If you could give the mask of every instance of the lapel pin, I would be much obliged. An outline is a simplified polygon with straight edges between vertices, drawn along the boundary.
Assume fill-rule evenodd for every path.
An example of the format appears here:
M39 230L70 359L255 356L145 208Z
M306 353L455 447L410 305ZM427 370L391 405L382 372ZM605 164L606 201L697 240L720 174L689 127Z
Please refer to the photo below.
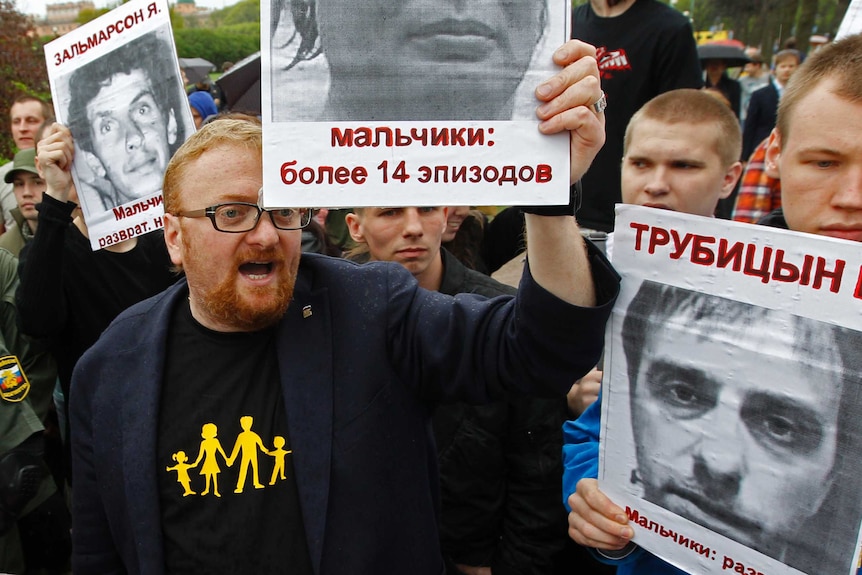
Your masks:
M302 308L302 313L303 319L305 319L311 316L312 316L312 312L311 305L307 305Z

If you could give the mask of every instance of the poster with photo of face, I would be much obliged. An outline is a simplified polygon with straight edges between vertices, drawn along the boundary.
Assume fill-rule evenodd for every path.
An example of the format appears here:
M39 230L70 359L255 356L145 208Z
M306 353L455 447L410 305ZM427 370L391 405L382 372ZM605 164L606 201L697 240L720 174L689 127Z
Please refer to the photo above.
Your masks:
M609 323L606 340L599 475L600 488L627 512L638 545L689 573L856 574L862 516L862 458L862 421L862 258L853 242L640 207L618 205L612 262L622 276L622 290Z
M165 0L133 0L46 45L45 53L57 121L69 127L75 142L73 170L78 202L82 207L93 250L101 249L162 227L163 210L161 193L163 174L172 155L195 129L182 81Z
M272 0L261 2L263 28L261 48L261 112L264 125L264 202L269 205L349 207L353 206L566 204L569 196L569 135L542 136L537 129L535 88L560 70L552 61L552 53L570 37L570 3L557 0L486 0L461 4L440 0L346 3L341 0Z

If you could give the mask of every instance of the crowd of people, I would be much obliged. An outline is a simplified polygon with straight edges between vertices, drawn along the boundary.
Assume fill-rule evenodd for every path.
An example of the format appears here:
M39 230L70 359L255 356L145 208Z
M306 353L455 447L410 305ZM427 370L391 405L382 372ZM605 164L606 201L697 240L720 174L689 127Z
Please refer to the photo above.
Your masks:
M553 53L560 72L536 88L542 132L571 134L571 204L509 207L501 211L462 206L262 209L262 124L256 117L224 111L205 88L188 94L196 131L185 137L174 94L158 94L142 65L104 66L103 80L72 82L81 110L75 117L90 124L83 141L53 119L51 104L23 95L10 108L12 136L19 151L1 171L0 285L0 573L214 573L383 573L491 575L685 574L635 544L626 513L598 488L603 333L621 281L612 266L614 205L620 202L708 217L725 216L719 203L735 202L734 220L862 242L862 148L854 126L862 127L862 35L831 43L804 59L794 49L777 52L769 73L757 52L734 87L722 62L701 61L688 20L657 0L592 0L573 11L573 39ZM824 448L793 455L798 472L776 482L773 500L746 500L749 464L740 455L732 465L701 450L671 462L645 456L658 448L638 445L638 469L648 499L676 512L668 486L680 481L701 498L759 515L756 534L715 521L715 530L775 558L807 566L785 542L829 501L816 497L795 517L775 514L784 497L800 499L800 474L826 485L835 479L836 455ZM129 198L160 185L164 199L164 229L93 251L70 168L77 156ZM659 399L650 380L653 364L680 361L663 342L672 325L703 322L702 330L720 331L726 309L646 286L642 299L667 303L626 349L639 417L646 422ZM807 352L843 366L856 361L846 337L829 333ZM162 179L125 174L123 155L146 155ZM100 111L111 90L132 82L137 100ZM839 418L842 389L804 407ZM788 389L807 398L807 374L788 372ZM743 386L757 397L765 374L715 385ZM335 105L344 86L333 84L327 109L336 116L355 112ZM531 47L543 24L539 13L523 28ZM748 425L744 404L730 425ZM672 443L676 431L667 428L652 433ZM754 319L768 325L787 325L767 314ZM784 409L776 400L758 409ZM759 340L738 344L756 351Z

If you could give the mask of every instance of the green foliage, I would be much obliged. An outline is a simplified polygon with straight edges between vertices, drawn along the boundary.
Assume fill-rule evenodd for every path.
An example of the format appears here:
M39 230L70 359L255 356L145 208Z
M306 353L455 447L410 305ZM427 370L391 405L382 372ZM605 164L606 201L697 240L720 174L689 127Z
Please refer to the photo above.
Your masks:
M849 0L659 0L690 16L695 30L727 30L732 32L732 37L748 45L760 47L765 58L770 59L774 48L779 48L788 37L796 36L799 50L806 51L808 47L808 38L812 33L835 35L849 4ZM572 0L573 6L584 4L590 0Z
M185 28L185 21L183 17L175 11L173 5L169 9L169 14L172 30L176 30Z
M254 36L259 40L260 30L260 24L258 20L254 22L248 22L219 27L219 30L222 30L231 34Z
M760 46L767 57L771 55L774 46L780 47L789 36L797 36L799 48L804 51L808 48L808 37L813 33L834 35L847 8L848 0L695 0L691 3L696 5L695 14L695 22L698 29L721 28L734 31L734 37L749 45ZM678 0L677 9L687 9L689 0Z
M228 25L247 23L260 23L260 0L244 0L234 5L225 9L226 12L223 24Z
M242 24L216 29L188 29L174 30L174 36L179 57L201 57L219 66L225 61L235 62L251 54L260 50L260 24Z
M110 8L90 9L81 9L76 20L77 23L82 25L87 23L110 11Z
M260 0L241 0L232 6L227 7L221 10L217 10L212 13L210 17L210 21L214 27L220 27L224 25L246 23L260 23Z
M0 158L11 158L14 150L14 143L11 138L10 109L15 98L24 94L29 94L50 101L50 91L47 79L47 71L41 42L29 34L35 29L31 19L17 11L12 0L0 0L0 55L0 131Z

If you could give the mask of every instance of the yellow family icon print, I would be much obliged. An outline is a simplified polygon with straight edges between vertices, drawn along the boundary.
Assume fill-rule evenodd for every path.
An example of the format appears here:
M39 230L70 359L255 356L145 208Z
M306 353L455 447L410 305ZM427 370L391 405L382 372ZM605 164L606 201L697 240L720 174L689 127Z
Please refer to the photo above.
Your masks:
M191 479L187 471L194 466L187 463L187 457L184 451L179 451L172 455L172 459L178 464L172 467L166 467L166 471L177 471L178 477L178 482L183 486L184 490L183 496L193 495L196 493L191 490Z
M231 468L239 457L240 469L234 493L242 493L247 481L250 469L252 484L255 489L263 489L264 485L259 481L258 466L258 453L261 452L274 458L273 472L268 485L274 485L278 479L285 480L285 458L292 450L284 450L285 440L282 436L275 436L273 440L273 450L268 450L259 435L251 430L253 423L253 416L244 416L239 419L242 430L238 435L230 455L227 456L217 436L219 431L214 423L204 423L201 432L202 439L197 457L194 463L188 464L188 457L184 451L178 451L172 455L175 465L166 467L166 471L177 471L177 482L184 488L183 497L197 494L192 488L189 470L195 468L200 464L199 474L205 476L205 488L199 495L204 496L211 492L217 497L221 497L218 488L218 475L221 471L218 459L219 454L227 466Z

